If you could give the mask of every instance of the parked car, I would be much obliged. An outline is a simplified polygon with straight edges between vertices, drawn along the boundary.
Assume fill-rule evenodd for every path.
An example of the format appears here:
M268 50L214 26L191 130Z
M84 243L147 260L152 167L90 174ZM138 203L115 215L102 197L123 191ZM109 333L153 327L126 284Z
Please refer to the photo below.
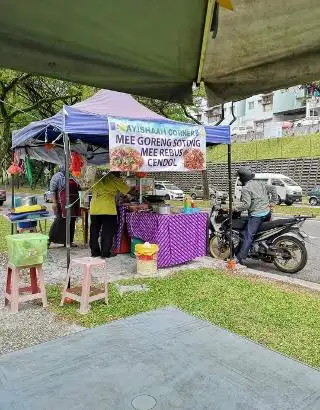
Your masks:
M302 188L294 181L290 178L286 176L281 174L265 173L255 173L255 179L264 181L267 185L268 184L275 186L277 191L278 197L278 204L284 203L289 206L296 202L302 202ZM241 196L242 185L238 177L235 186L235 198L239 200Z
M0 206L2 206L6 200L6 191L4 190L0 190Z
M320 205L320 186L317 186L312 189L313 190L308 191L309 203L311 206L315 206Z
M225 192L217 190L213 187L209 187L209 193L210 199L215 199L219 201L221 201L221 203L226 203L228 196L229 195ZM190 190L190 195L192 199L203 199L204 195L204 190L202 185L198 185L196 186Z
M44 201L47 203L52 203L52 197L51 190L50 192L49 190L45 192L44 195Z
M185 195L183 191L171 182L167 181L155 181L155 195L164 197L164 198L172 200L183 200L185 199Z

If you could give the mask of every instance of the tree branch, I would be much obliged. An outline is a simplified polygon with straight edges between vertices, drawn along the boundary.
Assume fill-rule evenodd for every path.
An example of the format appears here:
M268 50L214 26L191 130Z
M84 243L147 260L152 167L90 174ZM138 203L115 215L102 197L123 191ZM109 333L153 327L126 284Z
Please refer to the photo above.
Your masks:
M21 75L14 78L5 88L6 92L7 92L14 88L17 83L22 82L29 78L33 76L35 74L29 73L25 73Z
M10 118L11 120L16 116L20 114L24 114L34 110L41 106L43 104L57 101L62 100L62 101L67 98L71 98L77 96L79 97L81 95L79 94L75 95L58 96L49 98L43 98L41 99L31 106L26 108L19 109L14 111L10 114Z
M201 121L200 121L191 114L190 114L185 106L186 105L181 104L181 108L182 108L184 113L188 118L192 119L195 123L200 125L202 124Z

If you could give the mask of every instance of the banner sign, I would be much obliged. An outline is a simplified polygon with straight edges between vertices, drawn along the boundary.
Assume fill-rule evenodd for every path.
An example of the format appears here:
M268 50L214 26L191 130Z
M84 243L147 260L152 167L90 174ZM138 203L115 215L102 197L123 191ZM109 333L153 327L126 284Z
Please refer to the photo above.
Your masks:
M110 167L111 171L132 172L142 171L147 172L172 171L187 171L204 170L206 167L206 134L204 126L182 123L172 123L164 121L151 121L109 117L109 139Z

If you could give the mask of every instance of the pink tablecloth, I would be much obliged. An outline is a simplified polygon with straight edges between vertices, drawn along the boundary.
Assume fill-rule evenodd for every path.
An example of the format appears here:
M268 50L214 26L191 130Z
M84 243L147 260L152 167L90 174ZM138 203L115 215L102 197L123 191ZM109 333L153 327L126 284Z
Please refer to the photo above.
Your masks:
M151 243L159 244L158 267L167 267L182 264L206 255L207 247L207 225L208 215L204 213L189 215L182 214L174 215L161 215L145 213L126 213L126 219L129 235Z

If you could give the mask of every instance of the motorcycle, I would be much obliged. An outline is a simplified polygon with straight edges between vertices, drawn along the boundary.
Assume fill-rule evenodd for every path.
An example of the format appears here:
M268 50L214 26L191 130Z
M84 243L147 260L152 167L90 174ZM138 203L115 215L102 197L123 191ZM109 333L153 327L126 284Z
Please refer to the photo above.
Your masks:
M302 270L307 263L308 257L305 241L308 236L301 230L302 225L310 217L300 216L296 216L290 218L273 220L263 223L256 235L249 251L248 258L259 260L268 263L273 263L280 272L293 274ZM225 260L230 259L230 237L231 233L229 212L219 206L213 205L210 216L209 223L209 250L212 257ZM248 217L241 216L241 213L233 212L232 219L232 250L233 256L239 250L243 240L242 232L246 225Z

